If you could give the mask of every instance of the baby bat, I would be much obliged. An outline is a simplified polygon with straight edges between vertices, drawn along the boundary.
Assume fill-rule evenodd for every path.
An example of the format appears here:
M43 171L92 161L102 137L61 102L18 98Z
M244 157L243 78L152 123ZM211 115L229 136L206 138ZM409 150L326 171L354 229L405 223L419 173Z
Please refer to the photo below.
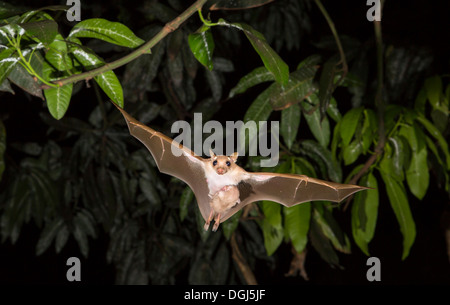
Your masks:
M160 172L168 174L182 180L192 189L198 204L201 214L205 221L205 230L209 229L210 223L214 218L213 232L217 230L219 225L247 205L253 202L264 200L274 201L289 207L304 202L320 200L339 202L354 193L368 188L361 186L324 181L303 175L272 173L268 172L247 172L235 163L239 154L235 153L230 156L217 156L210 150L210 158L202 158L187 148L161 133L139 122L122 109L116 106L125 118L131 135L144 144L153 156Z

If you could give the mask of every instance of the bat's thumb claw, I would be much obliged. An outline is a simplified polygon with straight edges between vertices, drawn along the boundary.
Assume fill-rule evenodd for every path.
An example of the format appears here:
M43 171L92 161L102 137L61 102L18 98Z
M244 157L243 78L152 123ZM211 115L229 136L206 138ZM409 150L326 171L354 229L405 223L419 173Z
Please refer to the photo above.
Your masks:
M217 222L215 222L212 230L214 232L216 232L219 226L219 223Z
M210 224L209 222L206 222L204 226L204 230L207 231L208 231Z

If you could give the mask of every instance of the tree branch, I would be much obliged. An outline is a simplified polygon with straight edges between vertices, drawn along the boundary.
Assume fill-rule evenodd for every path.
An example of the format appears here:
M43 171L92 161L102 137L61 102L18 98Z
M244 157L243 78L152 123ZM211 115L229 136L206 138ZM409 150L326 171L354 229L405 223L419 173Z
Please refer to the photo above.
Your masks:
M235 233L234 231L232 235L230 240L232 251L232 257L233 259L237 264L244 278L248 285L257 285L257 282L255 277L253 273L245 259L239 249L239 247L236 240Z
M347 74L348 72L348 66L343 48L338 34L335 26L334 23L323 5L320 0L315 0L316 5L317 5L327 22L331 30L337 45L340 56L340 62L337 64L341 63L342 65L342 74L338 81L335 83L334 88L338 88L337 87L343 80Z
M150 40L129 54L110 63L108 63L98 68L78 74L76 74L66 78L57 80L51 83L61 86L61 87L67 84L77 82L84 79L90 79L98 75L108 71L113 70L130 62L142 55L147 53L153 47L165 37L169 34L174 31L186 20L193 14L199 10L200 10L207 0L198 0L176 18L165 25L163 29ZM42 90L52 88L47 85L41 85Z
M377 109L378 121L378 142L375 148L374 153L366 162L363 167L349 182L351 184L356 184L358 180L362 177L378 158L383 152L386 140L384 120L385 103L383 98L384 76L383 43L382 38L381 21L374 21L374 29L376 42L377 60L377 84L375 100L375 105ZM345 205L343 209L345 212L352 196L347 199L347 200ZM381 5L380 11L382 11L383 3Z

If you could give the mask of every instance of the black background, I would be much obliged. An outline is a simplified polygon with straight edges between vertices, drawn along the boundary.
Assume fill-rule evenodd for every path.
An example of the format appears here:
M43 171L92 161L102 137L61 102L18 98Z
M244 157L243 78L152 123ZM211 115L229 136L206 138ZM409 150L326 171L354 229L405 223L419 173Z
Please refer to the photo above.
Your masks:
M397 222L387 199L381 196L378 221L382 221L382 225L378 224L374 238L370 245L370 253L381 259L381 283L371 283L366 280L367 258L352 242L352 255L339 254L340 261L345 270L333 269L310 247L306 261L306 269L310 278L309 283L298 277L284 277L289 269L290 257L278 257L278 269L269 272L264 268L254 270L256 278L260 284L321 284L325 285L342 284L361 284L365 285L394 284L450 284L450 267L442 224L442 215L449 212L449 201L447 195L433 184L435 178L431 175L430 188L425 198L421 202L411 198L410 204L416 225L417 235L409 256L405 261L401 261L402 239ZM90 242L89 258L83 258L72 236L60 254L56 255L52 247L39 257L35 257L35 248L39 235L39 229L31 223L23 227L18 241L13 246L8 240L0 245L0 283L55 284L77 285L66 281L66 260L73 256L80 258L82 284L114 284L114 266L106 264L105 260L108 238L105 234ZM449 19L450 9L447 1L401 1L387 0L382 21L384 42L389 45L412 47L428 46L434 54L433 68L435 73L448 73L450 54ZM334 21L339 33L362 39L373 35L373 25L365 19L367 7L364 1L324 1L322 1ZM2 96L1 108L5 107L10 111L27 108L28 112L21 114L20 120L11 120L7 121L8 141L29 139L29 128L37 125L39 105L26 99L19 89L15 96ZM329 28L320 13L314 8L314 24L312 36L324 33L329 34ZM39 5L34 1L16 1L36 7L58 3L58 1L39 1ZM339 222L350 225L349 213L340 216ZM304 40L301 53L310 54L311 47ZM45 130L34 130L34 137L45 137ZM179 284L186 284L185 276L180 274ZM289 63L291 53L281 55ZM351 232L351 227L344 227L345 232ZM105 6L105 14L113 14ZM70 111L77 112L75 106ZM235 77L244 75L245 71Z

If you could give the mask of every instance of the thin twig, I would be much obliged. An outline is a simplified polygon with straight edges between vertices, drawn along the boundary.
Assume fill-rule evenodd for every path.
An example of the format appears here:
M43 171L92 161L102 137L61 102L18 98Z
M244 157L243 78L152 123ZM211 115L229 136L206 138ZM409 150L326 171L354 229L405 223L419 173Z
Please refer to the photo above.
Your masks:
M341 76L338 81L334 84L334 89L336 89L344 79L346 76L348 72L348 66L343 48L342 44L340 40L335 26L334 23L323 5L320 0L315 0L315 2L321 12L326 20L329 26L337 45L340 56L340 60L337 64L341 63L342 65L342 72Z
M235 233L234 231L233 233L230 242L232 250L232 257L233 259L237 264L245 280L248 285L256 285L258 284L254 275L247 262L240 251L236 240Z

